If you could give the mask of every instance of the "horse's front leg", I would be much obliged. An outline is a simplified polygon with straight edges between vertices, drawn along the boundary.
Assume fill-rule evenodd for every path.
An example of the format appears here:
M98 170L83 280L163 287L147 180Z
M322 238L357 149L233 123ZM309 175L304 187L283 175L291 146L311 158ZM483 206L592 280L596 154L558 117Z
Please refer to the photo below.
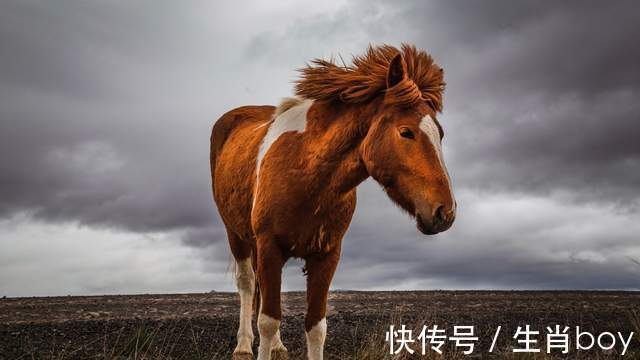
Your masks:
M281 251L271 239L258 237L257 242L257 272L260 291L261 301L260 311L257 322L260 339L258 354L258 360L271 360L271 350L281 353L282 357L286 357L286 350L280 341L279 330L281 319L281 304L280 300L282 268L285 261Z
M326 317L327 301L328 293L331 281L339 260L339 250L336 250L326 255L315 255L306 259L307 283L307 312L305 322L308 360L319 360L323 359L324 344L327 330Z

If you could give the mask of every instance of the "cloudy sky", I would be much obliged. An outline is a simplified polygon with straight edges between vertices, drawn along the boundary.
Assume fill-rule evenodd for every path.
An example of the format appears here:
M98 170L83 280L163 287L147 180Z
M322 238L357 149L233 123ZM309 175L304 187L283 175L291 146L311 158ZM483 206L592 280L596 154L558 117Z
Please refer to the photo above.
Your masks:
M235 1L47 1L7 0L0 7L0 296L209 291L234 289L225 233L211 199L208 154L210 127L227 110L244 104L273 104L291 93L296 71L312 58L359 54L370 44L411 42L431 53L446 72L445 110L440 119L446 131L444 150L459 206L458 218L452 230L429 238L418 233L413 222L392 204L372 180L358 188L359 203L354 220L343 244L343 257L333 284L333 289L640 289L640 249L640 48L636 45L640 31L640 10L636 2L522 2L505 4L497 1L387 2L366 0L249 2ZM285 272L284 290L304 288L300 261L291 261Z

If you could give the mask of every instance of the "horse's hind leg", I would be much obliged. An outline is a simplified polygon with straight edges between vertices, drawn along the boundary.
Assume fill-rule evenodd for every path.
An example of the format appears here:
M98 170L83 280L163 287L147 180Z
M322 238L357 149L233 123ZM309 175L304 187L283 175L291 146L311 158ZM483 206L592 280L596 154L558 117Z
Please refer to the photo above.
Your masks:
M240 359L245 358L253 359L252 345L254 338L252 326L252 312L255 287L255 275L251 261L252 247L237 237L229 233L229 238L230 246L236 262L235 278L240 297L240 316L239 327L237 335L237 345L234 351L234 358Z

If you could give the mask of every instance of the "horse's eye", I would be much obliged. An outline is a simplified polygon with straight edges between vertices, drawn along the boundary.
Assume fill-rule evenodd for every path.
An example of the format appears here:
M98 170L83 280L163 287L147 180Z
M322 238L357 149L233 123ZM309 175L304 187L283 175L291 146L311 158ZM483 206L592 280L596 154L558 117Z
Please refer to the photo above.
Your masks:
M410 128L404 127L400 129L400 135L405 138L410 139L414 139L415 137L414 133L413 132Z

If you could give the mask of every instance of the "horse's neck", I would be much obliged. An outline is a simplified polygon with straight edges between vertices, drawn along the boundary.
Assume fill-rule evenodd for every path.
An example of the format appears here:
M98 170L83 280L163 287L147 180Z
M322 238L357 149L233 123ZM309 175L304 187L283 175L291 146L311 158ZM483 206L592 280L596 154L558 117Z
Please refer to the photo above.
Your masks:
M360 148L369 126L367 123L372 116L365 112L353 108L335 112L326 105L320 105L317 110L315 115L318 119L311 119L310 129L313 137L307 147L311 153L310 170L317 174L318 184L329 187L327 190L342 193L349 192L369 176L361 159Z

